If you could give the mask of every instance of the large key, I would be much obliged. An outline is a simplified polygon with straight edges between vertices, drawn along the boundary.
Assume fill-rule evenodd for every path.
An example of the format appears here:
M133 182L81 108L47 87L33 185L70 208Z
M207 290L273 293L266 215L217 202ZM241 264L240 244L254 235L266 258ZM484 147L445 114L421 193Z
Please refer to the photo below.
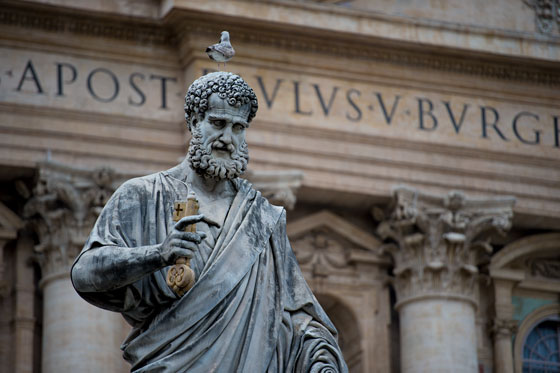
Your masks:
M177 295L182 296L189 290L191 289L195 282L195 276L193 271L190 267L190 259L185 257L177 258L175 265L168 270L166 282ZM184 217L198 214L198 202L194 194L189 193L187 201L176 201L174 204L173 220L177 222ZM185 227L184 232L196 232L196 224L190 224Z

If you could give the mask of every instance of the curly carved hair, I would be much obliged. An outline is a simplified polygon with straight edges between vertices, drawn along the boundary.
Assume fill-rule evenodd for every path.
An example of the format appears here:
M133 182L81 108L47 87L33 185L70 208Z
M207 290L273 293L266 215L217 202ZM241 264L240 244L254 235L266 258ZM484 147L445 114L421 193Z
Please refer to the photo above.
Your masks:
M190 120L194 114L203 115L208 108L208 102L211 94L216 94L222 99L226 99L229 105L236 107L246 104L250 104L250 111L248 121L249 123L254 118L258 109L258 103L256 95L250 86L238 75L228 72L213 72L199 78L192 83L187 92L185 98L185 118L190 129L191 124Z

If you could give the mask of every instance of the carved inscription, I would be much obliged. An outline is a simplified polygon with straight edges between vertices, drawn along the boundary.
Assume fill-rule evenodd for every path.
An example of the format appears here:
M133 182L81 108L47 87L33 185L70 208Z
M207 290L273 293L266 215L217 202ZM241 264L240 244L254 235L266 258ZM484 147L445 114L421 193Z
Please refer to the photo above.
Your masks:
M517 105L513 108L503 108L493 103L486 103L482 100L443 97L438 98L423 94L408 94L383 87L374 87L370 89L354 86L349 82L347 86L322 84L311 81L295 80L288 77L269 77L255 74L247 80L254 79L258 97L264 102L264 107L271 112L282 109L291 111L292 115L300 120L315 121L336 120L341 126L362 125L383 129L402 132L411 130L427 138L433 134L445 134L459 139L468 138L486 144L490 141L506 144L542 145L560 149L560 112L545 112L539 107L524 107ZM204 74L215 70L202 68Z
M371 134L463 146L467 144L485 148L492 147L508 148L517 152L521 151L518 145L546 148L548 153L560 149L560 113L556 107L547 104L513 103L480 97L442 93L435 87L430 92L350 80L338 80L308 75L304 76L282 71L260 71L245 67L235 68L255 87L263 112L258 119L275 123L322 127L352 132L357 130ZM0 49L0 102L17 103L113 113L149 118L180 120L184 103L180 71L166 71L161 69L38 53ZM202 66L200 70L203 74L214 70Z
M167 97L169 83L177 83L176 77L153 74L146 74L139 72L133 72L123 78L118 76L111 69L100 67L80 73L75 65L65 62L55 62L56 74L46 74L49 76L40 76L30 58L25 65L19 77L15 91L24 93L42 95L49 94L59 97L66 97L65 91L69 85L77 84L78 77L83 78L87 94L90 98L103 103L113 102L122 92L123 85L127 86L129 92L127 96L128 104L132 106L143 106L146 102L146 89L159 89L160 102L159 109L168 109L168 103ZM56 91L46 92L41 82L47 79L54 80L56 84ZM7 70L6 75L13 76L13 70Z
M181 110L184 94L179 71L140 64L128 64L124 62L98 60L94 58L77 58L73 56L59 55L29 51L24 52L0 47L0 102L91 112L97 112L140 117L146 119L181 120Z

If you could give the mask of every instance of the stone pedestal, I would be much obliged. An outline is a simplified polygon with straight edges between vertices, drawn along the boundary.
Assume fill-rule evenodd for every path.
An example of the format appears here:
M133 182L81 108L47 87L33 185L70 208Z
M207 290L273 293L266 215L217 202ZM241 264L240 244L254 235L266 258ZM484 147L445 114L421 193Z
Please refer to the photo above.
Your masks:
M401 368L403 373L418 372L454 372L477 373L477 367L475 314L477 305L476 283L478 272L477 265L480 251L485 251L489 254L492 250L485 233L495 230L502 231L510 228L514 199L509 197L485 199L469 199L459 192L452 192L442 197L426 194L403 186L394 190L394 204L389 217L380 224L378 231L383 238L392 241L384 247L394 260L393 281L397 296L397 308L400 316L401 338Z

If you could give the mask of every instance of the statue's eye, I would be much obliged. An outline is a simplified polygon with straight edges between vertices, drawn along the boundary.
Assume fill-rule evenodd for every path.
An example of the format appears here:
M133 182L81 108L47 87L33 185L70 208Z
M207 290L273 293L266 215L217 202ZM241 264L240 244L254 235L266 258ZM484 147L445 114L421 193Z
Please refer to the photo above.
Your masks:
M235 123L233 127L234 131L241 131L245 129L245 126L239 123Z
M216 120L212 120L212 125L218 128L221 128L225 127L227 121L219 119L214 119Z

